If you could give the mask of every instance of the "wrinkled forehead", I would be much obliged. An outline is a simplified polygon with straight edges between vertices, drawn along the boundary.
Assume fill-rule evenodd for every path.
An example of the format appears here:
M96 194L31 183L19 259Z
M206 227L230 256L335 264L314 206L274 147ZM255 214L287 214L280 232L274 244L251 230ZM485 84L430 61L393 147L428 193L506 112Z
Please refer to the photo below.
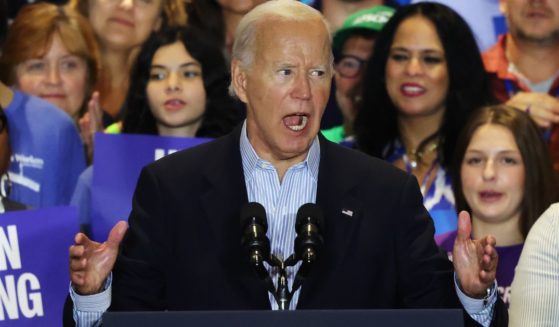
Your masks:
M296 48L312 50L318 56L323 55L328 58L331 51L331 36L326 26L320 19L301 20L293 20L280 17L271 17L263 21L258 22L254 43L254 50L257 57L263 55L267 52L274 50L283 50Z
M300 17L291 18L272 14L273 15L264 16L255 23L256 25L257 36L265 36L269 34L275 34L284 35L288 34L292 36L300 33L293 33L293 30L301 32L310 31L315 34L316 38L321 38L328 42L331 42L332 38L328 25L322 17L314 16L311 18L304 19Z

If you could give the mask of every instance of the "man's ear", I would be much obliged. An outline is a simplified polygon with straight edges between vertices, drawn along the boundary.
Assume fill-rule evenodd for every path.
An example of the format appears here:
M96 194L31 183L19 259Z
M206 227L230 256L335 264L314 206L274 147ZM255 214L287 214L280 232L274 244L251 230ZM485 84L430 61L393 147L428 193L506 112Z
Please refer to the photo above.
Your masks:
M499 0L499 9L501 13L505 16L507 16L508 7L507 2L507 0Z
M246 89L247 79L247 75L246 70L242 69L240 60L234 58L231 63L231 70L232 86L234 90L236 95L242 102L247 103L248 99L247 98Z

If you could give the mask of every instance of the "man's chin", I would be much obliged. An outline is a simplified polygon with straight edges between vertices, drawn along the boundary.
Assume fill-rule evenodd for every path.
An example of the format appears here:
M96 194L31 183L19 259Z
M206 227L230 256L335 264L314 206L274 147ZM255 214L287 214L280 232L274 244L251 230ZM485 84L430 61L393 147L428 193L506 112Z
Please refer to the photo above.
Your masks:
M548 45L559 45L559 29L551 32L533 31L526 31L518 30L516 37L527 42L538 44L543 46Z
M313 138L308 138L304 140L298 140L294 142L287 143L282 145L280 150L282 158L290 160L291 159L299 157L306 157L307 154L312 144Z

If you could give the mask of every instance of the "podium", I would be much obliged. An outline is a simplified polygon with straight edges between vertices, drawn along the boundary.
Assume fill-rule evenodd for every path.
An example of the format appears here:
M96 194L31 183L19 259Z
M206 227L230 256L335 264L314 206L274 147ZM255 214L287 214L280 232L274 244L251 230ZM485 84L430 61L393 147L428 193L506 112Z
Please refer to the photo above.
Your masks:
M177 326L202 327L224 326L233 327L338 327L368 326L397 327L403 326L426 327L464 327L463 311L459 309L395 309L391 310L313 310L277 311L177 311L155 312L106 312L103 316L103 327L147 326L162 327L173 327Z

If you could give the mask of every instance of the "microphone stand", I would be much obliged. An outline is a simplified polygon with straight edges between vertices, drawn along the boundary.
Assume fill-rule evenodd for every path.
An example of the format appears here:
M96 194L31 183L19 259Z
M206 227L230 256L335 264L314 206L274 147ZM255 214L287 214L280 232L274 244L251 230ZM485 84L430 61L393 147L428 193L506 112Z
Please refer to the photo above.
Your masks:
M289 305L291 301L293 293L290 292L289 289L287 276L285 263L281 262L277 285L276 296L276 301L278 304L278 309L282 311L289 310Z
M265 282L267 290L273 295L278 305L278 310L282 311L289 310L290 303L295 292L300 288L310 272L311 268L317 258L317 254L314 248L306 248L304 252L300 254L300 257L295 253L291 255L284 261L273 254L270 254L269 258L263 258L271 267L276 267L279 271L277 282L277 287L275 287L267 270L262 263L262 260L252 260L263 257L256 255L250 259L257 271L258 276ZM286 268L294 266L301 260L301 265L296 274L291 291L289 288Z
M303 262L296 275L291 290L289 288L286 268L294 266L302 259L297 259L296 255L292 254L285 262L279 259L279 265L276 267L279 268L279 273L277 281L277 290L272 293L278 305L278 310L284 311L285 310L289 310L290 303L295 292L301 287L309 272L313 261L309 262L302 260Z
M263 207L259 204L250 208L260 215L252 218L253 223L248 225L250 229L247 233L246 224L242 223L248 236L248 242L243 236L242 241L243 246L249 246L252 250L249 257L250 261L258 276L264 283L267 289L273 296L278 306L279 310L289 310L290 303L295 292L300 288L307 277L314 263L318 257L317 253L323 242L322 238L319 233L316 219L321 220L322 214L314 204L307 204L302 206L297 213L297 220L296 227L298 236L295 240L295 253L289 256L285 261L270 252L269 240L265 235L267 224L263 221L258 221L258 218L265 215ZM294 280L291 291L289 287L287 273L287 267L295 266L300 261L302 261L301 265L296 274ZM275 287L268 271L264 265L264 261L273 268L278 268L277 288ZM247 219L241 219L243 223Z
M291 263L290 259L292 259L293 255L285 262L276 256L272 254L266 261L270 266L279 270L277 282L277 287L275 287L267 270L262 265L262 269L259 269L258 276L265 282L267 289L273 296L277 304L279 310L289 310L289 305L291 301L294 291L290 291L289 288L286 267L287 267L286 263L289 262L289 267L296 263Z
M289 310L289 306L294 293L301 285L303 281L297 282L297 287L294 287L290 292L289 288L286 268L292 266L296 265L299 260L295 260L295 255L292 255L285 261L272 254L267 258L263 258L259 252L249 258L252 264L252 265L258 276L264 283L268 292L272 294L275 300L278 305L278 309L282 311ZM272 267L278 269L277 288L273 283L272 279L268 271L263 264L264 261ZM296 280L300 280L299 273L298 271L296 278Z

